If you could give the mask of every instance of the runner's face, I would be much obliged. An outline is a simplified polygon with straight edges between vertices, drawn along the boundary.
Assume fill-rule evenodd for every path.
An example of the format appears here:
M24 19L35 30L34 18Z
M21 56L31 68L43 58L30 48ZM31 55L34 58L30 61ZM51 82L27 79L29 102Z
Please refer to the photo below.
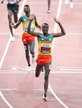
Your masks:
M26 6L24 8L24 12L26 13L30 13L30 8Z
M43 26L42 24L42 30L44 34L48 34L49 26L44 24Z

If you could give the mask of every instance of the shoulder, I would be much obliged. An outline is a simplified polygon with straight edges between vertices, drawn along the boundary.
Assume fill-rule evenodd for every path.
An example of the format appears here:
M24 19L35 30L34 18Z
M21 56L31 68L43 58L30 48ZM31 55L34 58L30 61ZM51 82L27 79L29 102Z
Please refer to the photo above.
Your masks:
M19 21L22 21L23 17L22 15L19 19Z
M31 14L32 17L35 17L35 14Z
M33 16L36 21L36 17L35 14L31 14L30 17L33 18Z

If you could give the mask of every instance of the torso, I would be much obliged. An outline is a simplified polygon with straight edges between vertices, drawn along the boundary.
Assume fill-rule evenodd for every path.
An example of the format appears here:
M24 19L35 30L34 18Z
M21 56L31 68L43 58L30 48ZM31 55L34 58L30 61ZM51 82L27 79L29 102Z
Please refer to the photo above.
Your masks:
M40 55L51 55L52 51L52 39L51 34L48 34L48 37L44 37L42 33L41 36L39 43L39 50L38 51Z
M22 20L23 26L23 33L27 33L27 31L30 19L28 18L24 15L23 16ZM34 18L31 24L31 31L33 31L34 33L35 29L35 20Z

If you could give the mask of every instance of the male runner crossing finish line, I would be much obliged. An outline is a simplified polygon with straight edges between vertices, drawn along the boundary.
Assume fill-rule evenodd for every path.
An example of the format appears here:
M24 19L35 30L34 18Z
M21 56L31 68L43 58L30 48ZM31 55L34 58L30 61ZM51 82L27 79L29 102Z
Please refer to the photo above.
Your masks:
M30 31L31 23L34 18L34 17L30 20L28 28L28 33L32 35L37 37L39 40L39 41L38 56L36 61L37 63L35 75L37 77L39 77L41 71L44 66L45 71L44 80L44 89L43 100L47 101L45 100L47 100L46 96L47 97L48 84L49 78L50 68L52 56L52 42L54 37L60 37L65 35L66 34L64 29L62 25L58 20L54 18L54 20L59 26L61 30L61 32L57 33L48 33L49 27L50 26L46 23L43 23L42 26L42 31L43 33L34 32Z

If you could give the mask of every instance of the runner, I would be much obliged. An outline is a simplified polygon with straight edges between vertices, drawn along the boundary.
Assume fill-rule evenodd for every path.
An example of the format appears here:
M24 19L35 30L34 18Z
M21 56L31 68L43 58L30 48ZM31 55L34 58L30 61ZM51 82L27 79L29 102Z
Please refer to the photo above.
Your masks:
M21 23L22 21L23 27L23 32L22 41L24 45L25 50L26 58L28 65L27 71L31 71L32 67L31 69L30 59L29 52L29 49L32 56L32 63L34 63L35 59L34 46L35 48L35 37L27 33L27 31L30 19L31 18L35 15L31 14L30 13L30 9L29 5L25 5L24 8L25 15L24 15L21 17L19 19L17 23L17 24L14 25L13 23L10 25L16 29ZM36 19L36 17L35 17L32 22L31 27L31 31L35 32L33 31L35 31L35 26L41 30L40 24L39 26Z
M47 98L46 100L47 95L48 85L49 76L51 64L52 54L52 41L54 37L58 37L66 35L65 34L65 32L63 27L60 22L56 19L53 20L57 23L58 23L59 27L60 27L61 31L60 33L50 33L52 34L48 33L49 27L50 26L46 23L43 23L42 26L42 32L44 33L31 32L30 29L31 26L30 26L33 20L34 19L31 19L29 25L28 29L28 33L30 33L30 34L35 36L39 38L39 43L38 56L36 61L37 63L35 75L37 77L39 77L41 71L43 67L45 68L44 83L44 91L43 100L45 100L46 102Z
M19 6L19 2L22 0L7 0L8 2L7 6L8 14L9 28L12 36L11 41L15 41L15 38L13 33L13 29L10 24L12 23L12 15L14 15L14 22L17 23L18 19L18 14ZM0 2L3 3L5 1L3 0Z

